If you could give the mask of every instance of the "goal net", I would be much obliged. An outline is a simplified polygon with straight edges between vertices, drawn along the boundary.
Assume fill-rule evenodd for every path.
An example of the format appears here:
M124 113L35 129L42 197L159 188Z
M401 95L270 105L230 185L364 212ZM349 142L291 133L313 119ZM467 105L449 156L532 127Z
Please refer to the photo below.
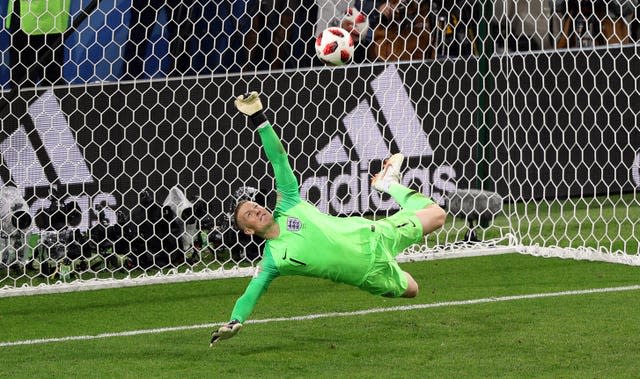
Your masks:
M343 216L383 217L399 210L396 203L372 189L369 180L390 154L401 151L406 156L403 183L429 196L449 211L446 226L398 258L405 261L515 252L528 254L639 265L640 165L640 29L636 1L476 1L468 0L314 1L249 1L239 2L165 2L160 5L119 2L71 2L67 29L46 34L26 31L10 23L4 8L0 13L7 28L0 32L2 98L0 102L0 233L0 296L249 275L260 258L261 242L234 231L228 217L238 199L252 199L274 207L274 178L254 131L236 111L231 100L240 93L260 91L267 114L285 144L303 197L326 213ZM316 37L325 27L353 28L354 51L347 65L327 66L316 57ZM353 8L366 16L355 19Z

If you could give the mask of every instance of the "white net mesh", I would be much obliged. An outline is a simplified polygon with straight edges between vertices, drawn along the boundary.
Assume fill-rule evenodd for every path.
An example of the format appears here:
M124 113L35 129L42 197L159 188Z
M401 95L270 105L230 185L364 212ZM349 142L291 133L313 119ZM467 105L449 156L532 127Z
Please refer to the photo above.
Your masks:
M589 259L639 265L640 163L639 21L637 1L355 1L325 1L135 2L65 2L41 15L36 8L21 9L11 0L3 15L0 118L0 180L1 186L0 295L126 285L247 274L260 258L260 243L232 230L227 214L238 199L249 198L274 206L273 177L253 131L229 100L252 89L261 92L269 116L286 145L303 197L330 214L382 217L399 209L396 203L372 189L368 180L390 154L401 150L407 158L403 182L450 209L446 227L427 238L426 243L400 257L401 261L511 252ZM356 47L348 65L330 68L316 57L316 37L324 28L339 26L350 30Z

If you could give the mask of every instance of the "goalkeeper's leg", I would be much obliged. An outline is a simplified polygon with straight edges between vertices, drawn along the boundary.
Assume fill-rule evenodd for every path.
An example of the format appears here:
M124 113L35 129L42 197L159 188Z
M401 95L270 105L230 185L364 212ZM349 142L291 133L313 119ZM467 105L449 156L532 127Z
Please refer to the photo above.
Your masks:
M443 209L439 206L430 198L420 193L400 184L401 172L401 167L404 160L404 156L400 152L391 156L385 163L381 172L375 175L372 181L372 187L381 192L387 193L399 203L403 210L408 210L415 211L422 225L423 235L433 232L442 226L446 218L446 214Z
M404 210L418 210L424 208L430 204L434 204L433 200L422 194L408 188L400 184L401 176L401 167L404 160L403 154L398 153L393 155L385 161L382 171L375 175L372 180L372 187L381 192L389 194L393 199L397 201Z
M417 283L411 275L405 271L404 272L404 273L407 279L408 283L407 289L405 291L402 295L401 297L410 298L416 297L418 293L419 289L419 287Z

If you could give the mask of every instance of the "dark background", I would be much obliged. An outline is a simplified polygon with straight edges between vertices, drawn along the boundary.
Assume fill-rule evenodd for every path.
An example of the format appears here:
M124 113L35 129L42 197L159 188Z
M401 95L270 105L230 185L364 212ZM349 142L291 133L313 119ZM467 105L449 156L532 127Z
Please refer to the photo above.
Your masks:
M284 72L261 75L231 76L78 87L55 90L95 182L65 186L57 191L67 195L112 193L119 204L131 209L137 202L139 192L146 188L153 190L160 202L174 185L180 184L189 196L205 198L214 214L223 211L232 191L244 184L268 191L273 188L272 174L261 151L257 135L236 112L231 99L238 94L256 90L262 92L267 115L275 125L290 153L292 165L301 182L312 176L351 175L350 162L359 160L356 149L344 134L341 118L363 100L367 100L381 132L385 134L385 119L369 83L386 68L379 66ZM510 201L523 201L533 198L556 199L633 191L635 186L631 177L631 167L640 147L640 129L639 56L633 46L593 51L495 57L490 61L490 72L495 78L495 89L489 91L490 102L486 108L479 107L478 63L474 58L415 64L399 64L397 68L433 150L433 155L409 158L409 166L432 169L445 166L454 168L455 177L443 178L461 188L475 187L479 184L476 164L482 156L487 160L490 186ZM317 164L313 155L335 136L343 138L350 161L328 166ZM479 154L478 115L491 122L484 153ZM46 197L51 188L23 188L30 205L38 197ZM16 123L4 117L1 141L14 131ZM13 116L24 118L26 106L17 100L10 109ZM437 195L441 189L424 185L423 192ZM10 172L2 169L2 181L9 182ZM381 162L369 162L373 174ZM366 205L360 209L366 213L376 210ZM393 151L393 136L386 136ZM310 193L310 202L318 200ZM23 99L34 94L23 93Z

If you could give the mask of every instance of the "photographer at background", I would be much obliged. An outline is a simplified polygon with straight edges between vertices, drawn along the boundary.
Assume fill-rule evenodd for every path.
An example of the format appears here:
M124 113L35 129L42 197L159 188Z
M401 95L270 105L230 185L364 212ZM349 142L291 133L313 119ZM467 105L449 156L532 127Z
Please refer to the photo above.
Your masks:
M18 188L10 186L0 187L0 265L16 268L16 265L26 265L27 260L30 259L30 249L27 245L28 235L33 224L33 220L29 212L28 205L20 193Z
M574 0L550 0L555 16L561 18L561 25L555 36L556 48L586 47L632 43L632 34L633 20L638 12L638 0L598 0L594 1Z
M358 60L358 49L365 49L368 61L404 61L466 56L474 53L475 28L474 5L466 0L447 0L435 1L413 0L362 0L354 2L354 7L368 15L369 28L356 47L356 60ZM352 33L353 38L357 38L353 31L353 23L344 19L341 26Z

